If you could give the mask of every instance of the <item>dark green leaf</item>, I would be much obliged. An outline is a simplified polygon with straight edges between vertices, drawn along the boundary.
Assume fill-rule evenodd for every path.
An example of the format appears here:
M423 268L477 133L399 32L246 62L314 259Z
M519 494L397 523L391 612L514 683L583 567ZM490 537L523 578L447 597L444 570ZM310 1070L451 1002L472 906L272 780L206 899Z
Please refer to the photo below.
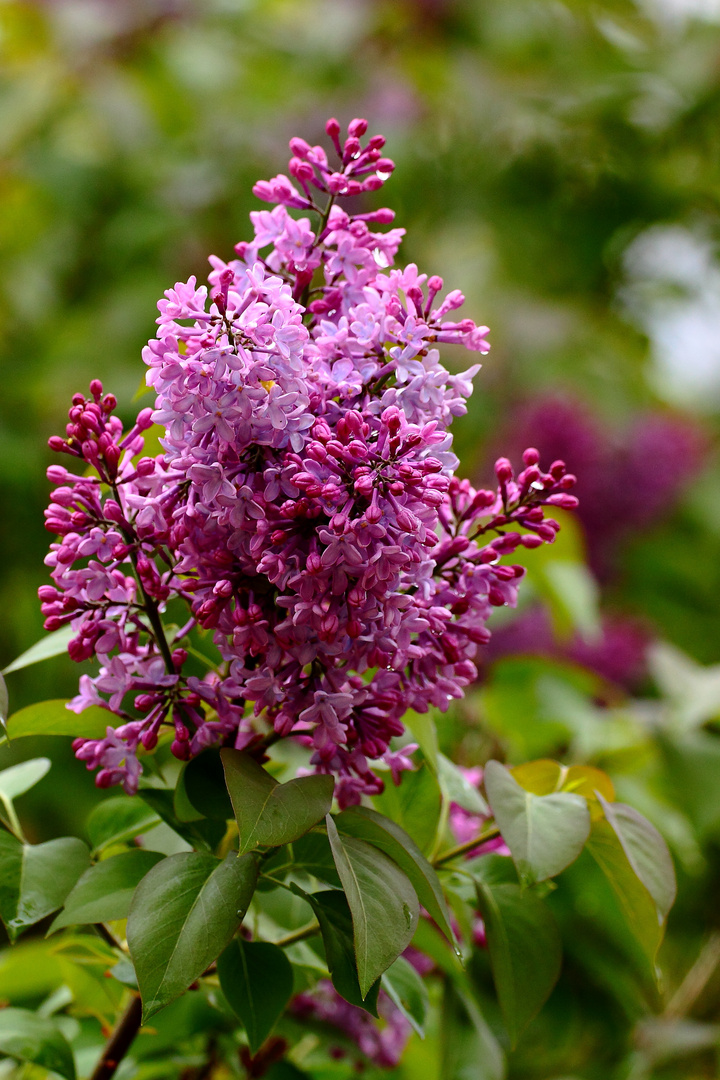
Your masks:
M441 791L437 780L428 766L424 764L414 772L408 771L403 772L401 784L397 786L390 782L386 782L385 789L381 795L374 797L373 802L377 810L399 824L423 852L432 847L440 815L441 801Z
M503 1052L472 998L454 984L452 980L445 980L441 1026L442 1052L441 1080L503 1080L506 1072Z
M93 809L86 822L87 833L95 851L100 851L113 844L128 841L156 826L162 819L140 798L121 795L106 799Z
M187 763L183 769L178 785L183 786L189 803L200 815L225 822L233 817L233 808L226 785L223 767L219 751L215 749L208 749Z
M67 653L67 646L76 633L69 625L58 630L48 634L13 661L3 670L3 674L8 674L39 662L43 660Z
M28 791L45 776L51 767L51 761L47 758L42 757L25 761L10 767L0 772L0 798L3 802L11 801Z
M64 926L120 920L127 917L135 889L142 879L163 857L160 853L135 849L117 855L97 863L85 872L66 898L63 911L57 916L50 929L51 933Z
M446 798L471 814L482 815L487 815L489 811L487 803L478 790L470 783L457 766L444 755L439 753L438 759L440 783Z
M524 882L543 881L558 874L578 857L587 839L590 829L590 816L586 800L580 796L568 793L537 796L522 788L502 764L490 760L485 767L485 787L495 819L503 838L509 847L521 878Z
M332 802L334 782L331 776L311 776L298 778L280 785L262 766L246 753L226 748L221 753L227 784L239 829L241 853L259 846L277 846L294 841L307 832L327 814Z
M609 803L599 796L606 818L619 840L632 869L651 895L656 904L661 917L665 918L674 902L676 894L676 882L673 864L665 841L655 827L633 808L622 803Z
M26 736L43 735L57 735L90 738L101 738L105 736L107 726L113 723L113 713L98 706L90 706L79 714L67 709L67 701L60 699L53 699L28 706L11 715L7 720L6 729L8 738L12 739Z
M8 833L0 833L0 915L12 942L25 927L32 925L62 906L69 892L90 863L88 848L76 838L61 838L37 845L25 845Z
M304 896L310 903L319 922L329 970L333 984L338 993L350 1003L360 1007L377 1016L377 1000L380 983L379 979L372 985L364 997L361 992L355 956L352 918L347 900L344 894L338 891L325 891Z
M381 983L382 989L386 992L396 1006L403 1014L420 1037L424 1039L424 1027L429 1005L428 992L425 984L415 968L404 957L400 956L382 976Z
M143 1001L144 1020L178 997L199 977L227 945L244 917L254 891L258 870L256 858L251 855L239 857L232 851L222 862L207 854L191 852L178 854L162 860L144 878L136 889L128 918L127 937Z
M180 821L175 813L173 791L148 786L140 788L138 793L145 803L152 808L160 818L193 847L199 847L209 852L213 852L222 839L225 832L224 822L202 819L186 822Z
M255 1054L272 1030L292 995L294 982L292 966L282 950L273 944L262 942L247 942L235 938L218 959L218 972L222 989L231 1007L244 1025L251 1052Z
M438 877L434 869L415 845L412 839L394 821L366 807L355 807L334 818L340 832L366 841L383 851L403 870L412 884L421 903L454 946L455 940L450 924L450 916Z
M599 820L593 824L587 846L587 850L605 875L615 894L627 925L651 967L662 939L662 926L654 899L633 868L617 834L606 820Z
M327 835L323 832L310 832L300 838L292 844L292 853L294 866L325 883L337 888L341 888L341 883L336 869Z
M55 1021L49 1018L42 1017L28 1010L16 1008L0 1009L0 1054L6 1055L22 1062L29 1062L42 1068L56 1073L70 1080L75 1080L76 1074L72 1050Z
M516 1045L519 1036L547 999L559 976L562 956L560 936L552 914L543 902L530 892L512 884L492 885L478 881L477 886L478 905L484 920L493 976L501 1008L512 1046Z
M362 840L349 836L341 837L333 819L328 815L326 819L328 834L335 862L352 914L356 960L361 993L365 997L372 985L403 951L410 944L417 925L419 909L417 896L408 878L398 865L377 848Z

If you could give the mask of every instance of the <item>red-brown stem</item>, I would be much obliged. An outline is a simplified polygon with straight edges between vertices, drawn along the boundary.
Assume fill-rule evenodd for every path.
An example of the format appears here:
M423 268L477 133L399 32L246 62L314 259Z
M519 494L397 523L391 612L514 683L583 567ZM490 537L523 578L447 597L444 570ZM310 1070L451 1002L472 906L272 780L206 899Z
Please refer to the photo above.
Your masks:
M139 993L134 993L126 1009L109 1039L104 1049L100 1059L92 1075L91 1080L111 1080L137 1034L141 1025L142 1013L142 1005Z

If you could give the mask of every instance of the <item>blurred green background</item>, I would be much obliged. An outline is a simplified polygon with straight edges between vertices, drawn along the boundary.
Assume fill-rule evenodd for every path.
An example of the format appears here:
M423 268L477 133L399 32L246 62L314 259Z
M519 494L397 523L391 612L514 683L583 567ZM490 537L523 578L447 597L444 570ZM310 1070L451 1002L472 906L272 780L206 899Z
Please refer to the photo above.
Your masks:
M561 455L578 475L581 506L553 554L528 555L529 579L520 613L497 613L497 633L483 660L482 684L442 729L446 748L470 766L497 752L514 760L543 755L597 761L614 775L620 794L653 819L673 846L683 884L666 951L666 1004L633 995L620 960L614 981L601 967L597 942L586 940L550 1005L545 1059L531 1052L540 1028L511 1060L517 1077L716 1077L720 980L714 967L681 1016L692 1028L668 1051L646 1017L662 1013L698 955L712 955L720 878L720 675L720 475L717 440L720 400L720 1L710 0L50 0L33 2L0 1L0 611L0 662L8 663L43 633L35 589L44 581L47 436L62 431L70 396L100 376L129 421L144 370L139 351L154 331L155 303L166 287L193 274L204 277L210 251L228 259L236 241L248 237L253 181L285 170L290 135L321 141L326 117L366 116L398 166L382 195L409 233L400 255L466 292L467 314L491 327L492 344L467 415L455 427L464 474L487 482L494 454L537 445L547 460ZM53 754L59 766L27 802L36 839L79 829L82 812L97 794L64 742ZM78 670L61 658L8 676L12 707L74 693ZM1 764L48 749L28 743L0 750ZM447 363L458 368L472 357L448 352Z

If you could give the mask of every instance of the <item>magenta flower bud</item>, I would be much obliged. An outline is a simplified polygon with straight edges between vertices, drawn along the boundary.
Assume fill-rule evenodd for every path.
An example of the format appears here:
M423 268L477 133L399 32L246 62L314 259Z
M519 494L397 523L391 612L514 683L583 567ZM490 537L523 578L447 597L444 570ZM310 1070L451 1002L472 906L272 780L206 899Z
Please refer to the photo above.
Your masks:
M538 450L532 447L525 450L523 454L523 460L526 466L538 465L540 458Z
M556 460L551 465L549 470L550 474L555 481L560 480L564 475L566 471L565 463L561 460Z
M391 175L395 169L395 165L394 161L388 158L382 158L377 161L376 166L377 173L383 175Z
M368 127L368 123L366 119L362 118L354 118L348 126L348 133L351 137L358 138L362 137L366 132Z
M97 402L102 395L103 391L103 385L101 381L97 379L94 379L90 382L89 387L90 391Z
M137 472L138 476L145 477L152 475L155 470L155 459L147 457L142 457L137 464Z
M154 425L152 418L153 413L153 409L149 408L145 408L139 413L136 421L136 425L139 431L147 430Z
M370 192L379 190L384 186L384 182L379 176L370 176L364 181L363 181L361 186L363 191Z
M103 409L105 413L111 413L117 406L117 400L114 394L109 393L103 398L102 403Z
M44 624L45 629L51 632L59 629L64 625L66 620L54 615L45 619Z
M558 506L564 509L575 509L579 504L579 500L575 496L564 493L558 493L552 494L545 501L551 505Z
M511 464L507 458L499 458L495 463L495 472L498 479L501 483L506 483L513 479L513 470Z
M179 672L187 660L188 658L188 654L186 650L182 648L175 648L172 653L171 656L175 669Z
M560 480L558 486L564 490L568 490L575 486L577 482L577 478L574 474L566 473Z
M214 595L224 597L229 597L233 591L233 586L231 580L223 579L214 584L213 591Z
M104 789L110 787L114 782L114 775L112 771L108 769L102 769L97 773L95 780L95 785L99 788Z
M65 441L59 436L51 436L48 440L48 445L50 449L56 452L62 452L66 447Z
M299 137L292 137L289 142L289 147L294 156L300 158L305 158L312 148L305 140Z
M367 145L369 150L379 150L383 148L386 143L386 139L383 135L379 134L371 137L369 140Z
M326 132L331 139L337 139L341 129L340 125L336 118L332 117L326 122L325 128Z
M347 160L359 154L361 150L361 145L359 139L356 137L351 136L345 141L344 148L344 159Z
M329 193L337 195L346 192L348 185L348 180L342 173L334 173L325 179Z
M527 549L533 549L541 546L543 542L541 538L538 536L530 534L526 534L521 537L520 543Z

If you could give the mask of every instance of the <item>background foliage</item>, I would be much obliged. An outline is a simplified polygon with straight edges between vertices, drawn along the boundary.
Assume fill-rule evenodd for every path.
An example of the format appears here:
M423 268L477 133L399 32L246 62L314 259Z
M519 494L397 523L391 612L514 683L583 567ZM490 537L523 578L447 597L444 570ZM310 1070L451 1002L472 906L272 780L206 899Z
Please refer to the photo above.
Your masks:
M320 139L325 116L368 116L397 162L390 201L410 234L402 255L465 289L470 315L491 325L493 348L455 438L466 474L481 482L494 453L538 445L544 455L563 456L580 477L581 511L555 550L536 557L520 615L497 614L498 633L488 651L481 686L439 727L442 749L466 765L547 757L598 764L612 775L619 796L651 818L672 846L681 887L661 956L661 991L648 994L630 973L591 872L578 862L551 898L566 946L561 983L509 1058L512 1078L700 1077L717 1075L719 988L716 890L720 867L719 631L720 481L716 437L720 390L720 269L716 258L720 185L720 12L713 0L566 0L331 0L54 0L45 4L6 1L1 6L0 345L0 480L4 518L0 536L0 654L7 663L41 635L35 587L43 581L46 437L62 429L70 394L100 376L128 412L142 375L139 350L153 331L154 301L171 282L203 271L208 250L225 257L246 234L253 180L276 172L292 133ZM85 811L100 795L59 738L53 771L20 803L33 842L81 831ZM63 657L8 676L12 707L74 693L78 669ZM434 1034L412 1041L401 1069L404 1076L439 1076L442 1048ZM46 988L16 981L0 958L0 996L21 1005L38 1000ZM27 738L0 750L2 767L49 749ZM476 981L488 985L486 957L478 953ZM497 1022L488 992L487 1021Z

